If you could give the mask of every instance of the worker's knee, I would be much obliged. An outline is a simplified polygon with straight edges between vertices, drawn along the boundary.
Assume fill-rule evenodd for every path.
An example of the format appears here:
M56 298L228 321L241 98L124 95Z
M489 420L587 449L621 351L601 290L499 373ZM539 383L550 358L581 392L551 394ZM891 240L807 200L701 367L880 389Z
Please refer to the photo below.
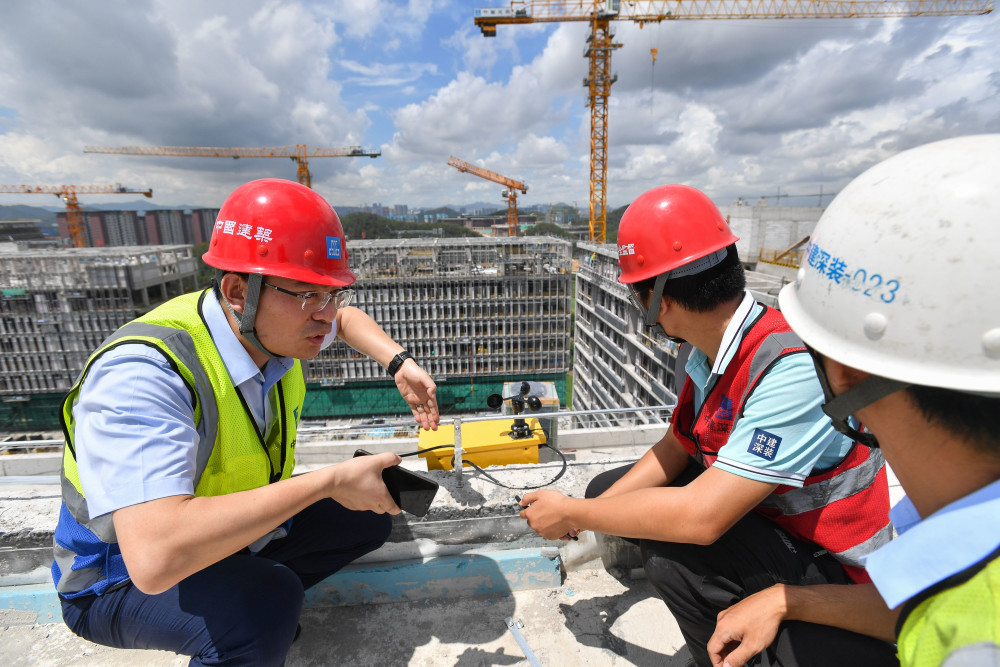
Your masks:
M622 467L604 471L595 476L589 483L585 493L585 498L594 498L600 495L627 473L632 465Z
M299 577L285 566L276 564L259 570L254 579L227 601L225 612L216 621L207 620L207 630L212 642L191 664L243 664L282 665L294 638L304 599L304 591Z

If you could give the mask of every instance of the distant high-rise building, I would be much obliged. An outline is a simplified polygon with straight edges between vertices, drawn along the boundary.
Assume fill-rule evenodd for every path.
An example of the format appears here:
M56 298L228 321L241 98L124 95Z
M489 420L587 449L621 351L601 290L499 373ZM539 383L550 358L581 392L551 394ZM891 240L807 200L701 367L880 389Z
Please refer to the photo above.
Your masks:
M183 210L177 209L158 209L146 211L145 218L148 242L152 245L166 245L193 244L194 235L189 225L185 225L185 214Z
M147 245L198 244L208 242L218 214L218 209L195 209L190 211L161 209L156 209L141 213L129 210L86 210L81 213L86 247L121 247ZM69 233L65 211L56 215L61 237L68 239Z
M219 209L195 209L190 212L190 227L192 231L192 243L196 245L208 242L218 217Z

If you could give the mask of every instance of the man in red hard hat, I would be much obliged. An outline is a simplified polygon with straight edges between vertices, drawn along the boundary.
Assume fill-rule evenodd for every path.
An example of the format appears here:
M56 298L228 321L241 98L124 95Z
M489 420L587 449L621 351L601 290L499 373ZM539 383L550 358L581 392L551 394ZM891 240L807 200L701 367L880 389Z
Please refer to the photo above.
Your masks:
M696 665L711 665L706 647L720 612L741 599L776 583L848 583L869 581L862 564L864 556L890 539L887 480L882 455L836 431L822 410L823 395L809 354L778 311L756 302L748 290L731 229L713 202L699 190L681 185L667 185L646 192L627 208L617 233L620 274L643 324L694 346L685 366L687 374L668 432L634 465L604 472L592 480L584 499L572 499L550 490L525 494L523 515L544 538L555 539L587 529L628 539L640 546L644 570L677 621ZM866 636L826 626L792 622L769 648L781 665L896 664L891 645Z
M64 401L63 503L54 538L53 575L67 626L84 638L108 646L167 650L192 656L191 664L282 664L295 635L305 590L360 556L380 547L389 535L392 514L400 513L381 479L382 470L401 461L392 453L356 458L292 478L297 428L306 391L300 360L313 358L336 336L386 367L423 428L436 428L439 419L433 380L369 316L350 306L353 292L344 233L334 209L312 189L287 180L263 179L239 186L224 202L203 260L217 270L213 289L174 298L118 330L98 347Z

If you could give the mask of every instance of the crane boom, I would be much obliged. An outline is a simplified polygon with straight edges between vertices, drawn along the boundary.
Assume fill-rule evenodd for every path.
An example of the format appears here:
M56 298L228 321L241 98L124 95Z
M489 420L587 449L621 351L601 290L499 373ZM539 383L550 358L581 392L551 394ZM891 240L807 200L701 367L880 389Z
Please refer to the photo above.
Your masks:
M85 146L84 153L94 153L159 156L200 157L260 158L286 157L296 162L298 182L311 188L311 174L308 169L308 159L326 157L379 157L382 152L364 149L359 146L352 146L340 148L312 147L302 144L274 147L207 147L185 146Z
M611 86L617 79L610 70L611 52L623 45L614 42L610 22L614 20L628 20L640 25L670 20L814 18L876 18L906 16L984 15L992 12L995 0L512 0L507 7L480 8L474 9L474 21L485 37L495 36L498 25L577 21L592 23L585 55L589 60L589 71L583 85L588 88L591 113L590 242L602 243L606 241L607 147L607 103Z
M0 193L22 193L51 194L61 198L66 202L67 225L74 247L79 248L84 247L83 226L81 220L81 210L76 194L141 194L150 199L154 193L151 189L143 190L124 187L119 184L113 185L0 185Z
M452 156L449 160L448 164L455 167L461 172L467 172L488 180L519 190L524 194L528 191L528 186L516 180L501 175L486 169L468 163Z
M501 184L507 187L502 196L508 200L508 235L513 237L517 235L518 217L516 203L517 189L523 194L527 194L528 186L523 183L469 163L450 155L448 164L456 168L461 172L470 173L481 178Z
M992 11L993 1L983 0L513 0L508 8L475 9L474 23L481 28L499 25L545 22L590 21L597 19L629 20L637 23L657 22L667 20L812 18L879 18L903 16L985 15Z

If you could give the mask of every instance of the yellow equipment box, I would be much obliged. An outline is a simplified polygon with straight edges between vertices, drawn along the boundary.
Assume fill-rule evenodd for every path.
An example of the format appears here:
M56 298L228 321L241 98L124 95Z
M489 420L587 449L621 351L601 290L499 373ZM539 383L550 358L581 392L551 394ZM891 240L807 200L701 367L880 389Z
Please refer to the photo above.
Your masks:
M512 420L481 421L461 424L462 458L480 467L539 462L539 446L547 441L537 418L527 418L526 422L531 430L531 438L514 439L510 435ZM437 431L419 431L418 448L422 450L441 445L449 445L432 451L421 451L419 456L426 459L428 470L440 469L449 470L453 469L455 427L443 423Z

